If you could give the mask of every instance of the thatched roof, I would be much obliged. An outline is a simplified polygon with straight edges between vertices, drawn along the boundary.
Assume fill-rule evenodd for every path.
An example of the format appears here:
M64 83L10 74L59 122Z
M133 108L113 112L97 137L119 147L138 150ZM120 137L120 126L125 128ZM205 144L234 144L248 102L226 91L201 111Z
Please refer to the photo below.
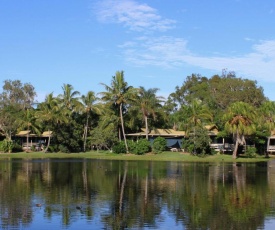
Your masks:
M25 130L27 131L20 131L20 132L15 135L17 136L28 136L26 135L30 134L30 130Z
M31 135L30 130L24 130L26 131L21 131L15 135L21 137L27 137L25 136L29 135L29 137L41 137L39 136L46 137L50 137L52 135L52 131L46 131L41 134L42 135L32 134Z
M149 130L148 136L164 136L169 137L167 136L174 137L181 137L185 136L185 131L178 131L171 129L156 129L152 130ZM146 136L146 129L142 128L142 131L138 133L126 134L128 136Z
M152 130L149 130L148 136L155 136L172 137L182 137L186 136L186 132L184 131L179 131L172 129L156 129ZM217 136L218 132L219 132L216 125L206 125L205 128L207 129L209 137L210 136ZM129 134L126 134L126 136L146 136L146 130L145 128L141 128L141 132Z
M52 135L52 131L46 131L44 132L43 132L41 136L44 137L50 137Z
M219 132L217 126L215 125L206 125L205 127L207 130L209 135L216 136L218 133Z

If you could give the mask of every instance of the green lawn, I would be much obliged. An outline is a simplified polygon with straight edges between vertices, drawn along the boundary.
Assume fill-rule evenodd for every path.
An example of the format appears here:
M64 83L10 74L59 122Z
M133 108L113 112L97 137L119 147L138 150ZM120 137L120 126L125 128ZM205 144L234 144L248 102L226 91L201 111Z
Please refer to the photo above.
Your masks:
M158 154L132 155L134 154L117 154L111 153L107 151L91 151L93 152L79 153L46 153L38 152L24 153L26 152L18 153L10 153L12 154L2 153L0 155L0 160L15 158L33 159L37 158L41 159L50 158L77 158L98 159L121 160L138 160L161 161L173 161L196 162L223 162L221 161L228 162L252 162L267 161L271 159L275 159L272 155L270 158L266 158L263 156L259 156L255 158L247 158L243 156L239 157L238 159L234 160L231 155L219 155L207 156L203 157L193 156L187 153L171 152L165 152Z

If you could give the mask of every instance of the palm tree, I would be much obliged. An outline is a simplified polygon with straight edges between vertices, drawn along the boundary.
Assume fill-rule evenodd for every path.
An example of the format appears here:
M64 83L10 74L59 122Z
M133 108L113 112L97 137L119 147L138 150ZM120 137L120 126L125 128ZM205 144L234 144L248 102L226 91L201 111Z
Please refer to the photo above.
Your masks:
M39 134L40 133L39 128L39 126L36 118L34 109L30 108L28 108L24 110L23 109L21 115L19 115L17 120L20 129L24 129L27 128L27 151L29 147L29 131L33 130L34 132Z
M37 113L36 111L36 116L39 122L44 122L49 131L55 127L63 123L67 123L68 121L68 116L67 112L69 111L63 109L59 102L57 98L53 96L53 93L50 93L50 94L46 96L45 102L40 103L38 106ZM48 149L50 144L51 139L51 135L50 134L46 148L45 147L44 152L47 152Z
M86 95L82 95L81 98L80 97L83 106L82 109L83 111L86 115L86 122L84 128L84 132L83 136L84 140L83 145L83 150L85 153L86 149L86 144L88 129L89 120L90 116L90 113L93 111L97 113L101 113L100 112L99 104L95 104L95 103L98 99L93 91L89 91Z
M117 71L115 76L112 77L111 86L109 86L103 83L101 83L105 88L105 90L107 91L99 93L102 95L102 100L106 102L110 103L119 109L119 113L122 131L126 149L126 150L128 154L128 147L126 139L125 132L123 114L123 110L125 110L128 103L133 101L135 100L137 95L138 89L131 87L133 86L128 86L128 84L124 79L124 72L122 71Z
M245 137L246 135L250 135L254 133L256 129L254 121L256 116L255 109L250 105L244 102L235 102L229 106L226 112L223 117L223 118L225 122L225 129L228 133L233 134L233 138L235 141L235 145L233 153L233 158L236 159L237 157L237 152L239 145L244 145L246 144Z
M207 106L203 104L201 100L196 99L190 102L190 104L186 106L181 108L180 110L183 115L182 122L184 123L180 126L184 126L184 129L186 132L187 137L192 130L194 148L193 150L195 155L197 150L198 144L197 144L199 136L204 135L204 131L202 130L205 130L204 124L205 125L211 121L212 121L212 114ZM179 118L179 116L176 117ZM198 130L197 132L195 131Z
M156 114L157 109L161 107L161 102L162 102L164 98L160 96L156 96L156 92L160 89L156 88L151 88L147 90L144 87L140 86L138 97L138 99L135 103L138 108L139 108L142 114L144 122L145 122L146 134L146 138L148 141L148 132L149 134L148 125L148 117L151 116L152 116L155 121L157 114L157 112Z
M273 101L267 101L263 103L259 109L259 114L260 114L259 118L260 120L260 124L263 124L264 128L269 132L269 134L274 130L275 126L275 102Z
M63 106L71 111L74 111L78 109L81 105L79 101L77 100L80 99L76 96L80 95L80 92L78 91L74 91L74 89L72 85L68 84L63 84L62 88L63 92L63 94L60 94L58 97L60 100Z
M212 115L208 107L203 104L202 103L200 100L193 100L190 105L189 105L183 109L183 112L186 114L183 114L185 122L187 135L191 130L193 130L198 126L203 126L203 124L208 122L212 120Z

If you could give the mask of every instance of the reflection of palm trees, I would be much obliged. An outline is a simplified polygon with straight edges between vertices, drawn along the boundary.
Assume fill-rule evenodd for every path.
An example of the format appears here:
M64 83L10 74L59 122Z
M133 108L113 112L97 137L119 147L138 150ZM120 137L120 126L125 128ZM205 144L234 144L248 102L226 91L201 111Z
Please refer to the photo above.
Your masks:
M122 181L120 191L119 207L119 214L121 215L122 208L123 202L123 198L125 187L126 180L128 168L128 162L126 162L124 168L123 180Z

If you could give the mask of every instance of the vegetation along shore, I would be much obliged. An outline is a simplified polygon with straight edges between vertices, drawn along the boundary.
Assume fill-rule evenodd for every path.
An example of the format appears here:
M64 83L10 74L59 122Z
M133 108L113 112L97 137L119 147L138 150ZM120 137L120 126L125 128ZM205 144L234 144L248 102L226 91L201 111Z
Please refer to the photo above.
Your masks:
M156 94L159 89L155 88L136 87L129 85L125 79L123 71L117 71L111 80L111 84L101 83L103 88L102 92L96 93L92 90L84 94L77 92L71 84L64 84L62 88L63 93L56 95L49 93L42 102L35 102L36 92L31 83L23 83L19 80L5 80L0 97L0 146L1 158L8 157L33 158L67 157L72 158L76 157L110 159L144 160L227 161L231 158L241 161L267 161L275 148L275 139L272 139L275 127L275 102L266 98L262 87L258 86L256 81L237 77L234 72L223 71L222 75L215 75L210 78L195 74L186 77L181 86L175 86L175 90L166 98Z

